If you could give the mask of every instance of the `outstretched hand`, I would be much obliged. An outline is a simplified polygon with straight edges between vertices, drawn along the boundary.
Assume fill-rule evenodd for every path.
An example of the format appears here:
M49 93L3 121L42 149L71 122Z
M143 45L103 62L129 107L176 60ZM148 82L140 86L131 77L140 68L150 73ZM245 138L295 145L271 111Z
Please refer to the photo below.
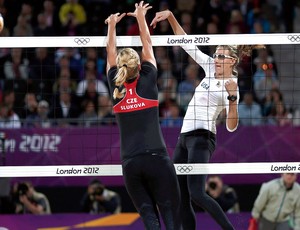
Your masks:
M112 14L105 20L105 24L109 24L112 23L117 24L126 14L127 13L122 13L120 16L120 13L114 13L116 14Z
M128 16L132 16L138 18L140 16L145 16L148 10L152 8L152 7L151 5L150 7L148 3L144 4L144 1L139 2L141 3L135 3L135 10L136 11L127 13Z
M152 21L150 25L151 26L153 26L153 28L156 28L157 23L161 21L165 20L170 16L171 12L168 10L163 10L165 11L157 12L156 15Z

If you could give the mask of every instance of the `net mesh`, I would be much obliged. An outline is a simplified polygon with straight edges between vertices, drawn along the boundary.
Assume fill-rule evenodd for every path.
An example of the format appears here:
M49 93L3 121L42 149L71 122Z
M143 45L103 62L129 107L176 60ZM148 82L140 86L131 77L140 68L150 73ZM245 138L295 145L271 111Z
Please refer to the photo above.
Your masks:
M1 163L8 167L0 167L2 176L66 176L121 175L119 151L119 134L111 107L105 73L106 55L106 37L39 37L14 37L10 38L2 38L1 49L2 56L1 63L1 87L2 95L0 129L1 139ZM298 63L300 34L270 34L248 35L213 35L205 36L199 35L187 36L153 36L153 44L158 66L158 79L161 125L170 155L172 155L187 106L194 92L195 87L205 76L202 69L179 45L191 45L191 49L199 48L204 53L212 55L217 44L266 44L266 49L254 50L251 57L242 59L238 68L239 76L240 104L245 104L246 98L257 103L261 116L257 116L257 111L253 108L244 111L240 109L240 126L236 132L228 133L225 128L225 114L221 113L218 119L218 144L210 165L193 165L191 170L190 165L178 165L176 173L215 173L220 169L224 174L263 173L281 172L287 170L298 171L299 147L298 127L300 123L300 93L298 73L300 68ZM141 45L138 37L118 36L117 43L119 48L129 46L139 50ZM68 113L61 106L63 100L66 105L70 100L72 105ZM252 163L246 167L243 163ZM231 164L227 168L226 163Z

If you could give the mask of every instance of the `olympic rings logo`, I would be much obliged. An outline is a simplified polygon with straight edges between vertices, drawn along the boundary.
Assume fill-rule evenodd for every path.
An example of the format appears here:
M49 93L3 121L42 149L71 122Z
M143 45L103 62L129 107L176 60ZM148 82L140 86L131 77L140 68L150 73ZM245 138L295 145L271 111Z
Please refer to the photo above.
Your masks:
M193 169L193 167L191 165L187 166L183 165L185 166L177 166L177 170L181 173L190 173Z
M298 35L288 35L288 39L292 42L300 42L300 36Z
M74 42L78 44L76 45L85 45L89 43L90 41L90 39L88 38L76 38L75 37Z

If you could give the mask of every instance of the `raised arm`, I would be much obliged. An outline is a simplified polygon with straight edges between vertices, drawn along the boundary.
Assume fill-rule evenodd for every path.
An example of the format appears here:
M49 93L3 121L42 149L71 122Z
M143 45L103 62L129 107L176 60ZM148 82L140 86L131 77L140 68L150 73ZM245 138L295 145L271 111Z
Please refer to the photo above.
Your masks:
M159 22L167 19L169 22L175 35L183 35L187 34L185 32L173 14L170 10L163 10L165 11L157 12L156 15L152 21L150 25L151 26L153 26L153 28L156 28L157 23Z
M142 61L146 61L151 62L155 67L156 65L156 61L153 50L152 43L148 26L146 20L145 16L148 10L152 8L148 3L144 4L144 0L139 3L135 3L135 8L136 8L134 12L127 13L128 16L131 16L136 17L138 23L140 35L140 37L142 44Z
M206 74L206 76L210 76L209 73L215 71L214 67L215 66L210 63L214 63L213 59L208 56L195 46L191 47L190 45L181 45L181 46L190 56L193 59L203 68ZM165 10L163 11L157 12L150 25L154 28L156 27L157 23L164 20L168 20L170 24L175 35L186 35L186 34L184 30L178 22L174 15L173 14L170 10Z
M111 67L116 65L117 52L116 43L116 25L126 14L124 13L120 15L120 13L115 13L117 14L112 14L105 20L105 24L108 24L107 39L106 49L107 53L107 62L106 71L108 71Z

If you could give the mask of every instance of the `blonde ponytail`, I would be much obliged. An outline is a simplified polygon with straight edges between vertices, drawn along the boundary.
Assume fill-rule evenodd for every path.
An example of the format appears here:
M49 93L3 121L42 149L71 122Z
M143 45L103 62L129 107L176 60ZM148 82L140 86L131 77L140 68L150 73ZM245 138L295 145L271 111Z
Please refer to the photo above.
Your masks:
M126 89L122 87L125 82L129 79L131 79L137 77L139 70L138 66L140 65L140 59L138 53L134 50L130 48L124 48L118 53L117 60L117 65L118 71L114 79L115 81L115 85L118 86L114 89L113 96L114 99L118 98L119 99L123 98L126 92ZM121 92L120 88L122 88Z
M265 45L238 45L237 47L239 54L240 57L249 56L251 56L253 48L254 49L264 49L265 47Z
M115 88L113 94L113 98L115 99L119 99L123 98L126 92L126 89L124 88L120 91L119 92L119 88Z

